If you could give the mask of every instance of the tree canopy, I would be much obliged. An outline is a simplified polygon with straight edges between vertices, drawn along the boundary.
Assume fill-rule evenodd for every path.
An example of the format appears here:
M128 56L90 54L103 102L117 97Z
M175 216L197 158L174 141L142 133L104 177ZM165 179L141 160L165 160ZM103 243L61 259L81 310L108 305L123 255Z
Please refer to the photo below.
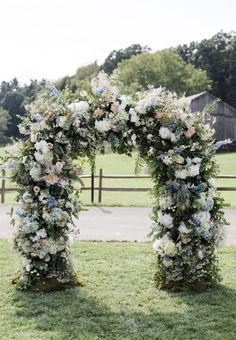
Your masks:
M150 48L147 46L142 46L139 44L133 44L128 47L124 49L117 50L113 50L107 57L104 62L101 68L105 73L110 74L117 68L118 64L124 60L130 59L133 56L146 52L150 51Z
M154 53L143 53L121 63L117 69L119 82L123 83L125 91L130 94L148 86L150 84L156 87L162 86L179 94L185 93L188 95L210 89L211 82L206 75L206 71L198 70L191 65L184 62L178 54L168 49Z
M223 100L236 107L236 37L234 33L225 33L221 31L209 39L205 39L199 42L192 42L188 45L180 45L174 49L182 58L186 62L195 66L196 68L205 70L207 75L212 81L212 93Z

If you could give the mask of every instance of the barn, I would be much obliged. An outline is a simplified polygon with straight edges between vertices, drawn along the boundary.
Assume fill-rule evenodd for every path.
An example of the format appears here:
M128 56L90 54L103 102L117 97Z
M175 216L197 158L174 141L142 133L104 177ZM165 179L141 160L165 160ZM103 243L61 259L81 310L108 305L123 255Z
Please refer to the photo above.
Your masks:
M225 150L232 151L236 151L236 108L233 107L222 101L217 101L215 105L215 110L211 113L216 117L216 122L214 126L216 131L215 139L218 141L230 138L233 142L232 144L225 146ZM210 103L217 100L217 97L206 91L187 97L190 101L190 106L192 111L194 112L198 111L202 111L205 106Z

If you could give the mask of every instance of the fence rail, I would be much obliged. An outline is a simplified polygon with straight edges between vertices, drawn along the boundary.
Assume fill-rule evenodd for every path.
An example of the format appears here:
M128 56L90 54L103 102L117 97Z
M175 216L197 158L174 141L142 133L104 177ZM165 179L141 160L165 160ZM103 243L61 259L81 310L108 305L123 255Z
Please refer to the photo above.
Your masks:
M79 177L82 179L90 179L91 185L89 186L85 186L81 188L76 188L74 190L91 191L91 203L94 203L95 197L95 191L98 191L98 202L101 203L102 201L102 192L133 192L146 192L151 190L151 187L109 187L103 186L103 180L106 179L151 179L151 176L147 175L104 175L101 168L98 175L92 173L89 175L83 175ZM8 178L6 175L5 170L2 170L2 175L0 178L1 188L0 186L1 203L5 203L5 197L7 192L13 192L17 191L17 187L7 188L6 185L6 181ZM219 191L236 191L236 187L215 187ZM236 175L220 175L215 178L220 179L236 179ZM98 179L98 186L95 186L95 179Z

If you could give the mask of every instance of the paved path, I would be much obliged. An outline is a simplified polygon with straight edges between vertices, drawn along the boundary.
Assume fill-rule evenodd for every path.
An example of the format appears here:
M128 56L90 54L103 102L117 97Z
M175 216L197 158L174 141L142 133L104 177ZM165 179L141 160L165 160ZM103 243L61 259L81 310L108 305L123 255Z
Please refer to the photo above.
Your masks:
M81 212L79 220L76 220L76 224L80 225L80 231L79 240L104 240L111 241L109 240L126 241L146 241L146 236L150 231L150 227L152 223L149 217L151 210L150 208L143 208L97 207L89 207L87 211ZM224 243L228 245L236 245L236 209L225 209L226 218L231 224L229 227L225 228L225 236ZM9 222L10 218L8 213L11 207L6 205L0 205L0 238L7 238L12 235L12 228Z

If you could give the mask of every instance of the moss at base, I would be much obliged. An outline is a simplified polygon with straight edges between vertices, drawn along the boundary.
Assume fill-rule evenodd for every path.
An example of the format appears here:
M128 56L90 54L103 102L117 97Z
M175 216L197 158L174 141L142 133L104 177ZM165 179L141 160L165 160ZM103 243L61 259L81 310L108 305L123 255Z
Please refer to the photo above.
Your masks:
M156 285L158 289L169 290L167 291L176 292L185 292L202 293L207 291L208 289L216 287L218 285L211 282L203 281L188 282L182 281L178 281L180 282L171 282L167 284L165 283L156 282Z
M41 278L35 282L31 284L28 288L24 288L27 290L35 292L47 292L63 290L69 288L77 286L84 286L85 284L83 280L79 277L79 276L76 275L72 276L70 281L66 282L61 282L59 281L55 278ZM12 280L12 284L17 285L20 289L24 289L21 285L20 280L20 276L18 273Z

